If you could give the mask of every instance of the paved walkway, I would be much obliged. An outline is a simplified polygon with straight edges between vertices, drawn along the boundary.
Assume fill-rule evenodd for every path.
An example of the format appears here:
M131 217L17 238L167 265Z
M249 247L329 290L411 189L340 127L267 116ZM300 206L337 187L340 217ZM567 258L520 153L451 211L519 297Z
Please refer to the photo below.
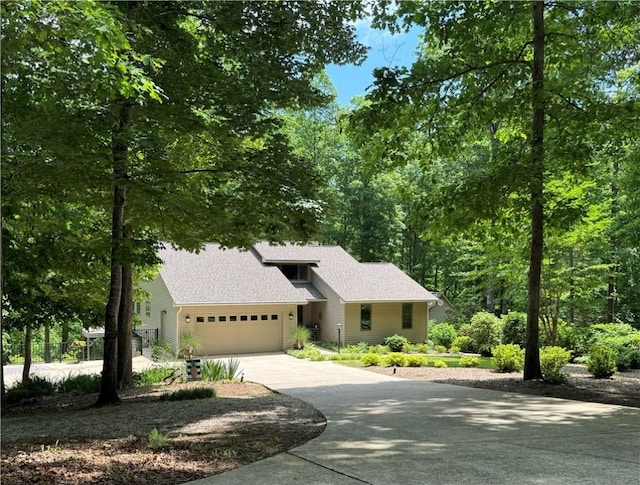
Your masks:
M295 449L223 474L194 482L199 485L264 484L403 484L463 485L468 484L594 484L640 485L640 409L507 393L393 378L326 362L301 361L282 354L241 357L245 379L262 383L277 391L298 397L316 406L327 417L328 427L319 437Z

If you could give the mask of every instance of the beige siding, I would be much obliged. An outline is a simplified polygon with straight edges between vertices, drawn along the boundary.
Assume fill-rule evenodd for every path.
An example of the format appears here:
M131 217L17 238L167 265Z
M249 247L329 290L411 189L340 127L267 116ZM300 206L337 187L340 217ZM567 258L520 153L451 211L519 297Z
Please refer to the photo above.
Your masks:
M160 277L150 282L142 283L139 287L150 293L151 315L146 315L145 301L140 303L141 312L137 315L142 321L142 325L136 327L142 329L159 329L160 336L167 342L171 344L175 351L177 347L177 333L176 322L178 309L174 307L172 299L166 286ZM164 310L166 314L161 313Z
M314 274L312 277L312 282L317 289L327 298L326 302L313 304L318 309L316 320L320 328L319 340L330 342L337 342L337 324L342 323L344 332L345 316L345 305L341 303L338 295L321 279ZM344 342L344 333L341 336Z
M372 344L382 344L386 337L396 334L404 336L412 343L421 343L426 339L427 311L427 304L423 302L413 302L413 329L402 329L402 302L393 302L391 303L372 303L372 310L371 315L372 319L371 330L360 330L360 303L346 303L346 328L345 343L350 344L361 342Z
M290 305L213 305L211 306L184 306L180 318L180 334L190 333L200 338L201 347L196 353L200 355L217 355L277 351L284 350L292 346L290 335L296 324L296 305ZM188 313L190 317L190 323L186 323L185 318ZM291 311L294 318L288 318ZM221 322L221 316L226 320ZM210 322L210 317L216 321ZM199 322L199 318L204 321Z

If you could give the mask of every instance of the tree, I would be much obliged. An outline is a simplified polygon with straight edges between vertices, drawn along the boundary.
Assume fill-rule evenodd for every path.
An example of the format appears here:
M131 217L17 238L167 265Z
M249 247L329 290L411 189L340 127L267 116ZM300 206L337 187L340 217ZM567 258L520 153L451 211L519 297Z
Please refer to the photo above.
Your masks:
M123 278L123 267L156 263L152 251L161 240L195 251L204 241L215 240L226 246L247 246L259 238L273 240L309 238L321 211L316 195L314 167L294 153L278 119L278 111L288 107L310 107L328 100L310 81L327 64L359 60L365 50L355 42L353 27L345 22L359 11L360 5L343 3L169 2L137 3L68 2L16 4L3 3L4 30L9 41L2 87L10 92L9 104L16 119L8 126L13 132L15 157L23 167L29 164L41 170L43 180L63 181L62 187L91 206L111 214L110 247L110 282L105 314L105 356L99 405L117 402L118 364L116 340L130 338L123 324L118 334L120 309L127 304L129 277ZM15 147L22 144L41 157L24 157ZM64 181L64 173L77 173L79 177ZM69 140L61 126L73 133ZM28 136L35 131L45 136Z
M597 133L604 122L608 124L615 109L626 108L605 91L617 74L634 63L634 47L637 43L637 5L620 2L614 3L583 2L578 4L451 2L401 2L389 9L390 2L382 2L375 11L379 24L394 27L399 18L405 26L416 25L425 27L421 56L410 68L381 69L376 72L375 90L368 96L370 103L353 116L354 125L369 136L375 130L370 144L386 157L395 157L419 137L429 144L424 157L452 159L466 152L481 140L499 142L497 157L487 157L485 207L499 207L513 202L515 195L528 206L530 224L526 354L524 380L541 378L539 359L538 332L546 198L545 183L556 171L579 172L587 167L592 147L585 133ZM464 210L471 218L486 217L486 209L477 210L480 200L473 198ZM487 134L486 126L493 126L491 139Z

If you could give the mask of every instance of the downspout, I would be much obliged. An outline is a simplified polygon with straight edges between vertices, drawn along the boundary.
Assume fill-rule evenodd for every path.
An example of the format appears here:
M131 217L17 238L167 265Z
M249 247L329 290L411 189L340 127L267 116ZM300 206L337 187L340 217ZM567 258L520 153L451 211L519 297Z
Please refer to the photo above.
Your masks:
M425 343L428 339L429 331L429 311L430 309L438 304L442 305L442 300L439 300L435 301L427 302L426 322L425 327Z
M181 314L183 310L183 306L179 306L178 313L177 311L176 318L175 326L176 334L176 345L175 349L176 355L180 346L180 334L179 329L181 318Z

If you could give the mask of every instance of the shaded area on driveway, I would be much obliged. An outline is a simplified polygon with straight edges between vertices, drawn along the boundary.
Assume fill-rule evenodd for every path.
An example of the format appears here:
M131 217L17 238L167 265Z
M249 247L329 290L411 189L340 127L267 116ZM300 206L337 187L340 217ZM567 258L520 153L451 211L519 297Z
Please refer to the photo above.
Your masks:
M403 380L324 362L302 361L283 355L241 357L246 379L258 381L276 390L302 399L314 405L327 417L327 429L319 437L287 453L199 482L217 484L254 483L331 483L476 484L480 483L503 484L595 484L610 483L638 485L640 481L640 409L507 393L420 381Z

